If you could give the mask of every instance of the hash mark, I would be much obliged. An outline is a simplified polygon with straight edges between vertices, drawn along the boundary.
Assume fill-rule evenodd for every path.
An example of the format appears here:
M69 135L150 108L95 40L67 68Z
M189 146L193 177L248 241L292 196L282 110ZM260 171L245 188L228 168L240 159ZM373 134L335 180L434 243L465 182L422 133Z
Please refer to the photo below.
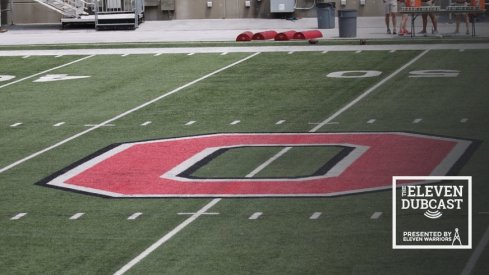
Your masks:
M280 120L278 121L274 124L278 125L282 124L287 121L285 120Z
M289 55L294 53L294 51L289 51L288 53Z
M85 213L77 213L75 214L68 219L72 220L76 220L83 216Z
M24 59L31 57L30 56L30 55L26 55L26 56L21 57Z
M141 126L146 126L152 123L151 121L147 121L143 123L142 122Z
M363 52L361 50L357 50L355 53L357 54Z
M136 219L144 213L138 212L137 212L133 214L126 219L129 220L134 220Z
M255 220L259 218L263 213L261 212L256 212L252 214L248 219L253 220Z
M321 53L324 54L325 54L329 51L326 50Z
M17 127L23 124L20 122L16 122L18 123L15 123L9 126L12 127Z
M416 124L421 122L423 120L420 118L418 118L414 120L413 121L412 123Z
M459 121L462 123L466 123L468 120L468 118L464 118Z
M53 127L58 127L63 125L64 124L66 123L64 122L61 122L54 124Z
M322 214L322 212L314 212L310 217L309 219L314 220L318 219Z
M232 122L231 121L230 125L235 125L240 123L242 121L238 120L236 120Z
M395 53L397 51L394 49L389 51L391 52L389 53Z
M153 56L159 56L163 54L164 53L157 53Z
M459 49L459 52L464 52L466 50L464 49Z
M186 55L191 56L195 54L196 53L189 53Z
M26 213L18 213L18 214L14 216L11 218L9 219L12 220L18 220L25 216L26 215L28 214Z
M375 123L376 119L371 119L367 121L368 124L372 124Z
M128 53L126 54L121 55L122 57L126 57L130 55Z
M227 55L229 53L227 52L223 52L219 55Z
M378 219L382 214L382 212L375 212L371 215L370 219Z
M190 121L185 124L187 126L188 126L193 124L197 121Z

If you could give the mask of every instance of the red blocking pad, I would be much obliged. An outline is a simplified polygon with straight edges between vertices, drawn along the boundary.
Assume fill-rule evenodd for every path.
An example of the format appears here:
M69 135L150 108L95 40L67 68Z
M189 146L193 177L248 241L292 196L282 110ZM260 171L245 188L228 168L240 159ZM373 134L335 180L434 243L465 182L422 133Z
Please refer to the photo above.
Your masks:
M296 32L296 31L293 30L285 32L279 33L273 38L277 41L285 41L293 39L293 37Z
M320 31L316 30L311 30L307 31L297 32L293 35L293 39L301 39L299 40L312 39L324 37Z
M239 42L251 41L252 37L253 37L253 33L249 31L247 31L242 33L237 36L236 41Z
M252 40L265 40L274 39L274 38L277 34L277 32L272 30L273 31L267 31L255 33L252 37Z

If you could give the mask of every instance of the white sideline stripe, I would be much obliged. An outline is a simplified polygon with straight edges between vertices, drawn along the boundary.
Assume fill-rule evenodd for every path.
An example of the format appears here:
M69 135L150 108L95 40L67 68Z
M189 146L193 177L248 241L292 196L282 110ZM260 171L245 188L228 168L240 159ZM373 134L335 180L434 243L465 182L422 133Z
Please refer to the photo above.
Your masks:
M151 121L147 121L143 123L142 122L141 126L146 126L152 123Z
M479 259L485 248L489 242L489 225L485 232L474 251L473 252L462 272L461 275L467 275L471 274L476 264Z
M460 120L461 123L465 123L469 120L466 118L464 118Z
M242 121L238 120L236 120L232 122L231 121L230 125L235 125L240 123Z
M259 218L263 213L261 212L256 212L252 214L248 219L253 220L255 220Z
M325 125L333 120L344 112L352 107L360 101L366 97L389 80L397 75L430 51L427 49L414 58L410 61L398 69L382 80L364 92L352 101L343 107L328 118L322 122L310 131L308 132L316 132Z
M9 126L12 127L17 127L23 124L20 122L16 122L18 123L15 123Z
M413 121L412 123L416 124L421 122L423 120L420 118L418 118L414 120Z
M185 124L187 126L188 126L193 124L197 121L190 121Z
M371 215L370 219L376 219L380 218L380 216L384 213L380 212L375 212Z
M9 219L12 220L18 220L25 216L26 215L28 214L26 213L18 213L18 214L14 216L11 218Z
M72 220L76 220L83 216L85 213L77 213L75 214L68 219Z
M20 82L37 76L44 74L48 72L62 68L73 64L95 56L96 55L90 55L73 61L56 67L37 73L20 79L15 81L10 82L6 84L0 86L0 89Z
M138 212L137 212L133 214L126 219L129 220L134 220L136 219L144 213Z
M277 159L279 158L293 148L291 147L285 147L272 157L263 163L248 174L244 177L246 178L250 178L253 177L260 172Z
M61 126L65 124L65 122L60 122L55 124L54 123L53 127L57 127Z
M133 259L116 272L115 271L114 275L122 275L142 260L159 247L165 243L178 233L183 229L194 221L204 213L216 204L222 199L216 198L203 207L197 212L188 218L153 244L135 258Z
M93 127L72 136L57 143L37 152L30 155L11 164L0 169L0 174L27 161L46 152L47 152L77 138L93 131L104 125L126 116L147 106L164 98L180 91L184 89L208 78L227 69L239 64L261 53L257 52L252 54L233 63L216 70L195 80L194 80L175 89L138 106L103 122ZM84 58L93 57L91 56L87 57ZM77 61L84 60L81 59Z
M375 123L376 119L371 119L367 121L368 124L372 124Z
M280 125L286 122L286 120L280 120L275 123L276 125Z
M196 219L202 214L198 213L204 213L213 206L219 202L222 198L216 198L197 212L164 236L159 240L148 248L142 253L132 260L113 275L119 275L123 274L136 264L139 262L156 249L170 239L185 227ZM429 49L424 51L403 66L398 69L390 75L369 89L349 103L329 117L317 126L308 132L315 132L321 128L322 126L331 121L367 96L377 88L412 64L429 52ZM259 54L261 52L257 52L239 61L221 69L221 71L227 68L231 67ZM196 80L193 82L197 82L201 80ZM3 172L1 169L0 173Z
M322 212L314 212L310 217L309 219L315 220L319 218L322 214Z

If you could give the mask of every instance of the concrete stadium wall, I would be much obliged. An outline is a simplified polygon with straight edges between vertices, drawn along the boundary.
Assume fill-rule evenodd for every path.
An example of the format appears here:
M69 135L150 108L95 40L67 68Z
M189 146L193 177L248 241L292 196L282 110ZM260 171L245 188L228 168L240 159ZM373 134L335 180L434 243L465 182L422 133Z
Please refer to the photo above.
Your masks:
M14 0L13 2L12 13L7 13L8 17L8 22L11 22L11 18L15 24L44 23L59 23L62 15L31 0ZM4 15L1 19L3 20Z
M293 13L270 13L270 0L251 0L251 7L245 7L245 0L173 0L145 0L145 14L146 20L198 19L248 18L284 18L293 16L298 18L303 17L316 17L316 8L305 10L297 10ZM15 24L36 23L59 23L62 16L59 14L31 0L14 0L12 17ZM343 8L352 9L358 9L358 16L379 16L383 15L383 0L365 0L365 6L359 5L359 0L346 0L346 6L340 6L340 0L331 0L336 2L337 9ZM297 7L310 7L314 5L314 0L297 0ZM171 3L174 2L174 11L162 10L162 3ZM207 1L213 1L213 8L207 8ZM6 22L8 21L4 13L1 20ZM9 0L0 0L3 3Z
M251 0L251 7L245 7L245 0L212 0L213 5L212 8L207 8L206 4L208 0L175 0L175 11L161 11L160 1L156 0L144 0L148 3L153 3L146 6L146 20L153 20L184 19L211 19L234 18L277 18L290 16L301 17L316 17L316 9L302 10L297 10L292 14L270 13L270 0ZM336 4L337 9L342 8L353 9L357 9L360 16L379 16L383 15L383 0L366 0L366 4L363 6L359 4L359 0L347 0L347 6L340 6L340 0L333 0ZM309 7L314 6L314 0L297 0L297 7Z

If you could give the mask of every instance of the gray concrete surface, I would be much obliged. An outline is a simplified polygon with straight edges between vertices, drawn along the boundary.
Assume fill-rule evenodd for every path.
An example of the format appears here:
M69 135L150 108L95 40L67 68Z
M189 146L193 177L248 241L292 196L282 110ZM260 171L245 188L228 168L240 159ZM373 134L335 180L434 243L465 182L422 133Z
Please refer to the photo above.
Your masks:
M61 30L60 25L36 25L24 26L18 25L6 27L10 30L5 33L0 33L0 45L56 44L79 43L139 42L217 41L234 41L237 35L245 30L254 32L266 30L274 30L279 31L295 30L299 31L304 30L317 29L317 18L305 18L294 21L279 19L213 19L158 21L147 21L135 30L123 30L97 31L93 29L69 29ZM383 17L358 17L357 22L357 38L366 39L398 39L399 36L386 34L386 30ZM440 33L446 36L455 36L451 34L455 29L455 23L442 22L438 25ZM489 22L481 22L476 24L476 33L478 37L489 37ZM325 39L338 39L338 22L336 22L336 29L321 29ZM416 23L416 31L421 30L421 18L417 18ZM472 39L464 34L457 37ZM431 22L428 22L428 29L431 30ZM463 25L460 31L465 32ZM404 39L412 39L405 37Z

